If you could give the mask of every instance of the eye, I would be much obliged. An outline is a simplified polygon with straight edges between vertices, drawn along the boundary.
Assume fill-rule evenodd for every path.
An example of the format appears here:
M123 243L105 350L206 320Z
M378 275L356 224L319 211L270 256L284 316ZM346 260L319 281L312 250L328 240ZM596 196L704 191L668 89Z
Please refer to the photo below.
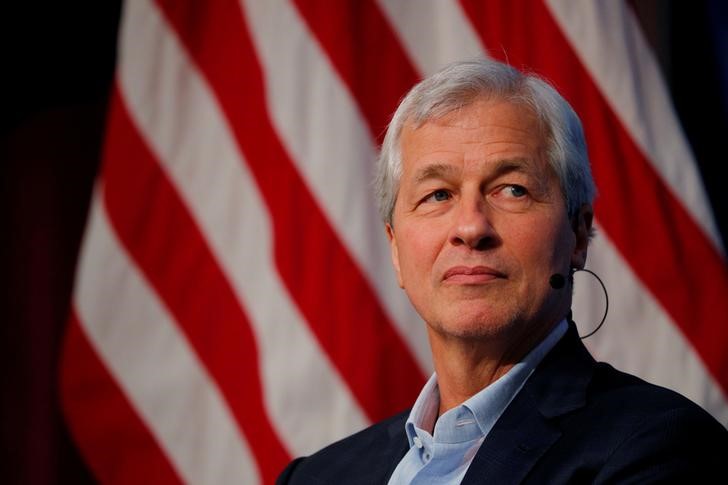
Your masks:
M524 186L513 184L509 184L504 189L506 194L516 198L520 198L525 196L529 193Z
M530 206L533 201L531 194L527 188L522 185L516 184L503 184L488 195L488 202L495 207L511 212L520 212L525 210Z
M442 189L438 189L429 194L424 200L424 202L442 202L450 199L451 197L450 193L446 190Z

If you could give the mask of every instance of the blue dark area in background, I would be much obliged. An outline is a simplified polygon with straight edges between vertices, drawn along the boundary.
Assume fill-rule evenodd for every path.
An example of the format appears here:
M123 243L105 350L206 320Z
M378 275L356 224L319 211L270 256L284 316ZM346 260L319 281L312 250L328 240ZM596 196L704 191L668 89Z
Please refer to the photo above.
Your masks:
M721 88L722 111L725 117L728 113L728 4L723 0L710 0L708 5L707 14L709 21L710 41L711 39L714 49L714 58L716 62L717 75Z
M0 293L0 384L0 482L10 484L51 485L95 483L64 427L58 402L58 363L64 326L67 318L76 260L84 226L94 178L99 164L107 102L115 63L115 47L121 0L83 0L71 2L4 2L0 8L0 217L3 227L0 239L0 262L6 287Z
M728 73L728 3L718 0L710 0L706 2L669 2L667 47L667 65L663 66L670 86L674 102L684 129L697 160L724 243L728 240L728 194L726 188L726 178L722 174L728 161Z
M115 60L115 44L121 0L92 1L73 2L18 2L0 7L0 58L2 62L0 101L0 215L5 227L0 242L0 266L10 287L0 293L3 321L0 325L0 375L3 391L0 395L0 460L2 483L44 484L93 483L63 425L57 401L57 359L68 310L74 270L93 182L99 164L107 102ZM728 156L728 2L721 0L688 1L630 0L659 56L678 112L699 164L724 241L728 240L728 190L721 172Z

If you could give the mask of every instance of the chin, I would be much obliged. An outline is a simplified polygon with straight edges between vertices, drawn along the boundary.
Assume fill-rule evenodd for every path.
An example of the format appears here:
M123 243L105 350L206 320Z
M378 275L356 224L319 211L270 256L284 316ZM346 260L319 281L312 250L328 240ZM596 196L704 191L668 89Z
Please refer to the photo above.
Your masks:
M462 339L472 339L476 340L489 339L497 339L502 337L513 331L517 326L518 318L511 314L496 312L488 312L486 313L481 310L476 312L467 312L456 315L446 316L440 319L434 324L430 324L431 329L441 335L447 337Z

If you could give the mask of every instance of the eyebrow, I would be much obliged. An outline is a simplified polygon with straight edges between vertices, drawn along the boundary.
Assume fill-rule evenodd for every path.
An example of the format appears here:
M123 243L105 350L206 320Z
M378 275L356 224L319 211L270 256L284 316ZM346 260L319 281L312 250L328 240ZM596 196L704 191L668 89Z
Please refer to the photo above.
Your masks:
M458 173L460 169L452 165L441 163L432 163L418 170L413 180L418 184L428 180L449 178ZM508 173L517 172L528 174L533 172L527 160L523 158L511 158L497 161L493 167L489 170L489 178L496 178Z
M416 184L433 179L439 179L451 177L456 173L459 172L459 169L451 165L440 163L432 163L434 164L429 164L417 171L414 179Z
M507 159L499 160L491 171L491 175L494 179L502 175L514 172L529 174L533 173L532 166L525 158L513 158L511 159Z

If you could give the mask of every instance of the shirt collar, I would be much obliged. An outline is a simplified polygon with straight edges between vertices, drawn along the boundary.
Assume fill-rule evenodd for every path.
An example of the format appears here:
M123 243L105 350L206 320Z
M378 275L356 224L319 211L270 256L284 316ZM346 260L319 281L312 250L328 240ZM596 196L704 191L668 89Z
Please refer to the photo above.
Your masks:
M414 444L414 439L417 434L417 428L428 431L434 429L433 434L435 441L449 443L467 440L487 435L490 430L510 402L520 390L530 375L546 354L550 351L566 332L568 327L566 320L562 320L552 329L550 333L519 362L511 368L508 372L457 407L451 409L438 418L439 402L439 390L436 373L430 377L416 400L405 425L406 432L410 446ZM462 425L474 420L477 424L477 428L471 427L471 431L466 431Z

